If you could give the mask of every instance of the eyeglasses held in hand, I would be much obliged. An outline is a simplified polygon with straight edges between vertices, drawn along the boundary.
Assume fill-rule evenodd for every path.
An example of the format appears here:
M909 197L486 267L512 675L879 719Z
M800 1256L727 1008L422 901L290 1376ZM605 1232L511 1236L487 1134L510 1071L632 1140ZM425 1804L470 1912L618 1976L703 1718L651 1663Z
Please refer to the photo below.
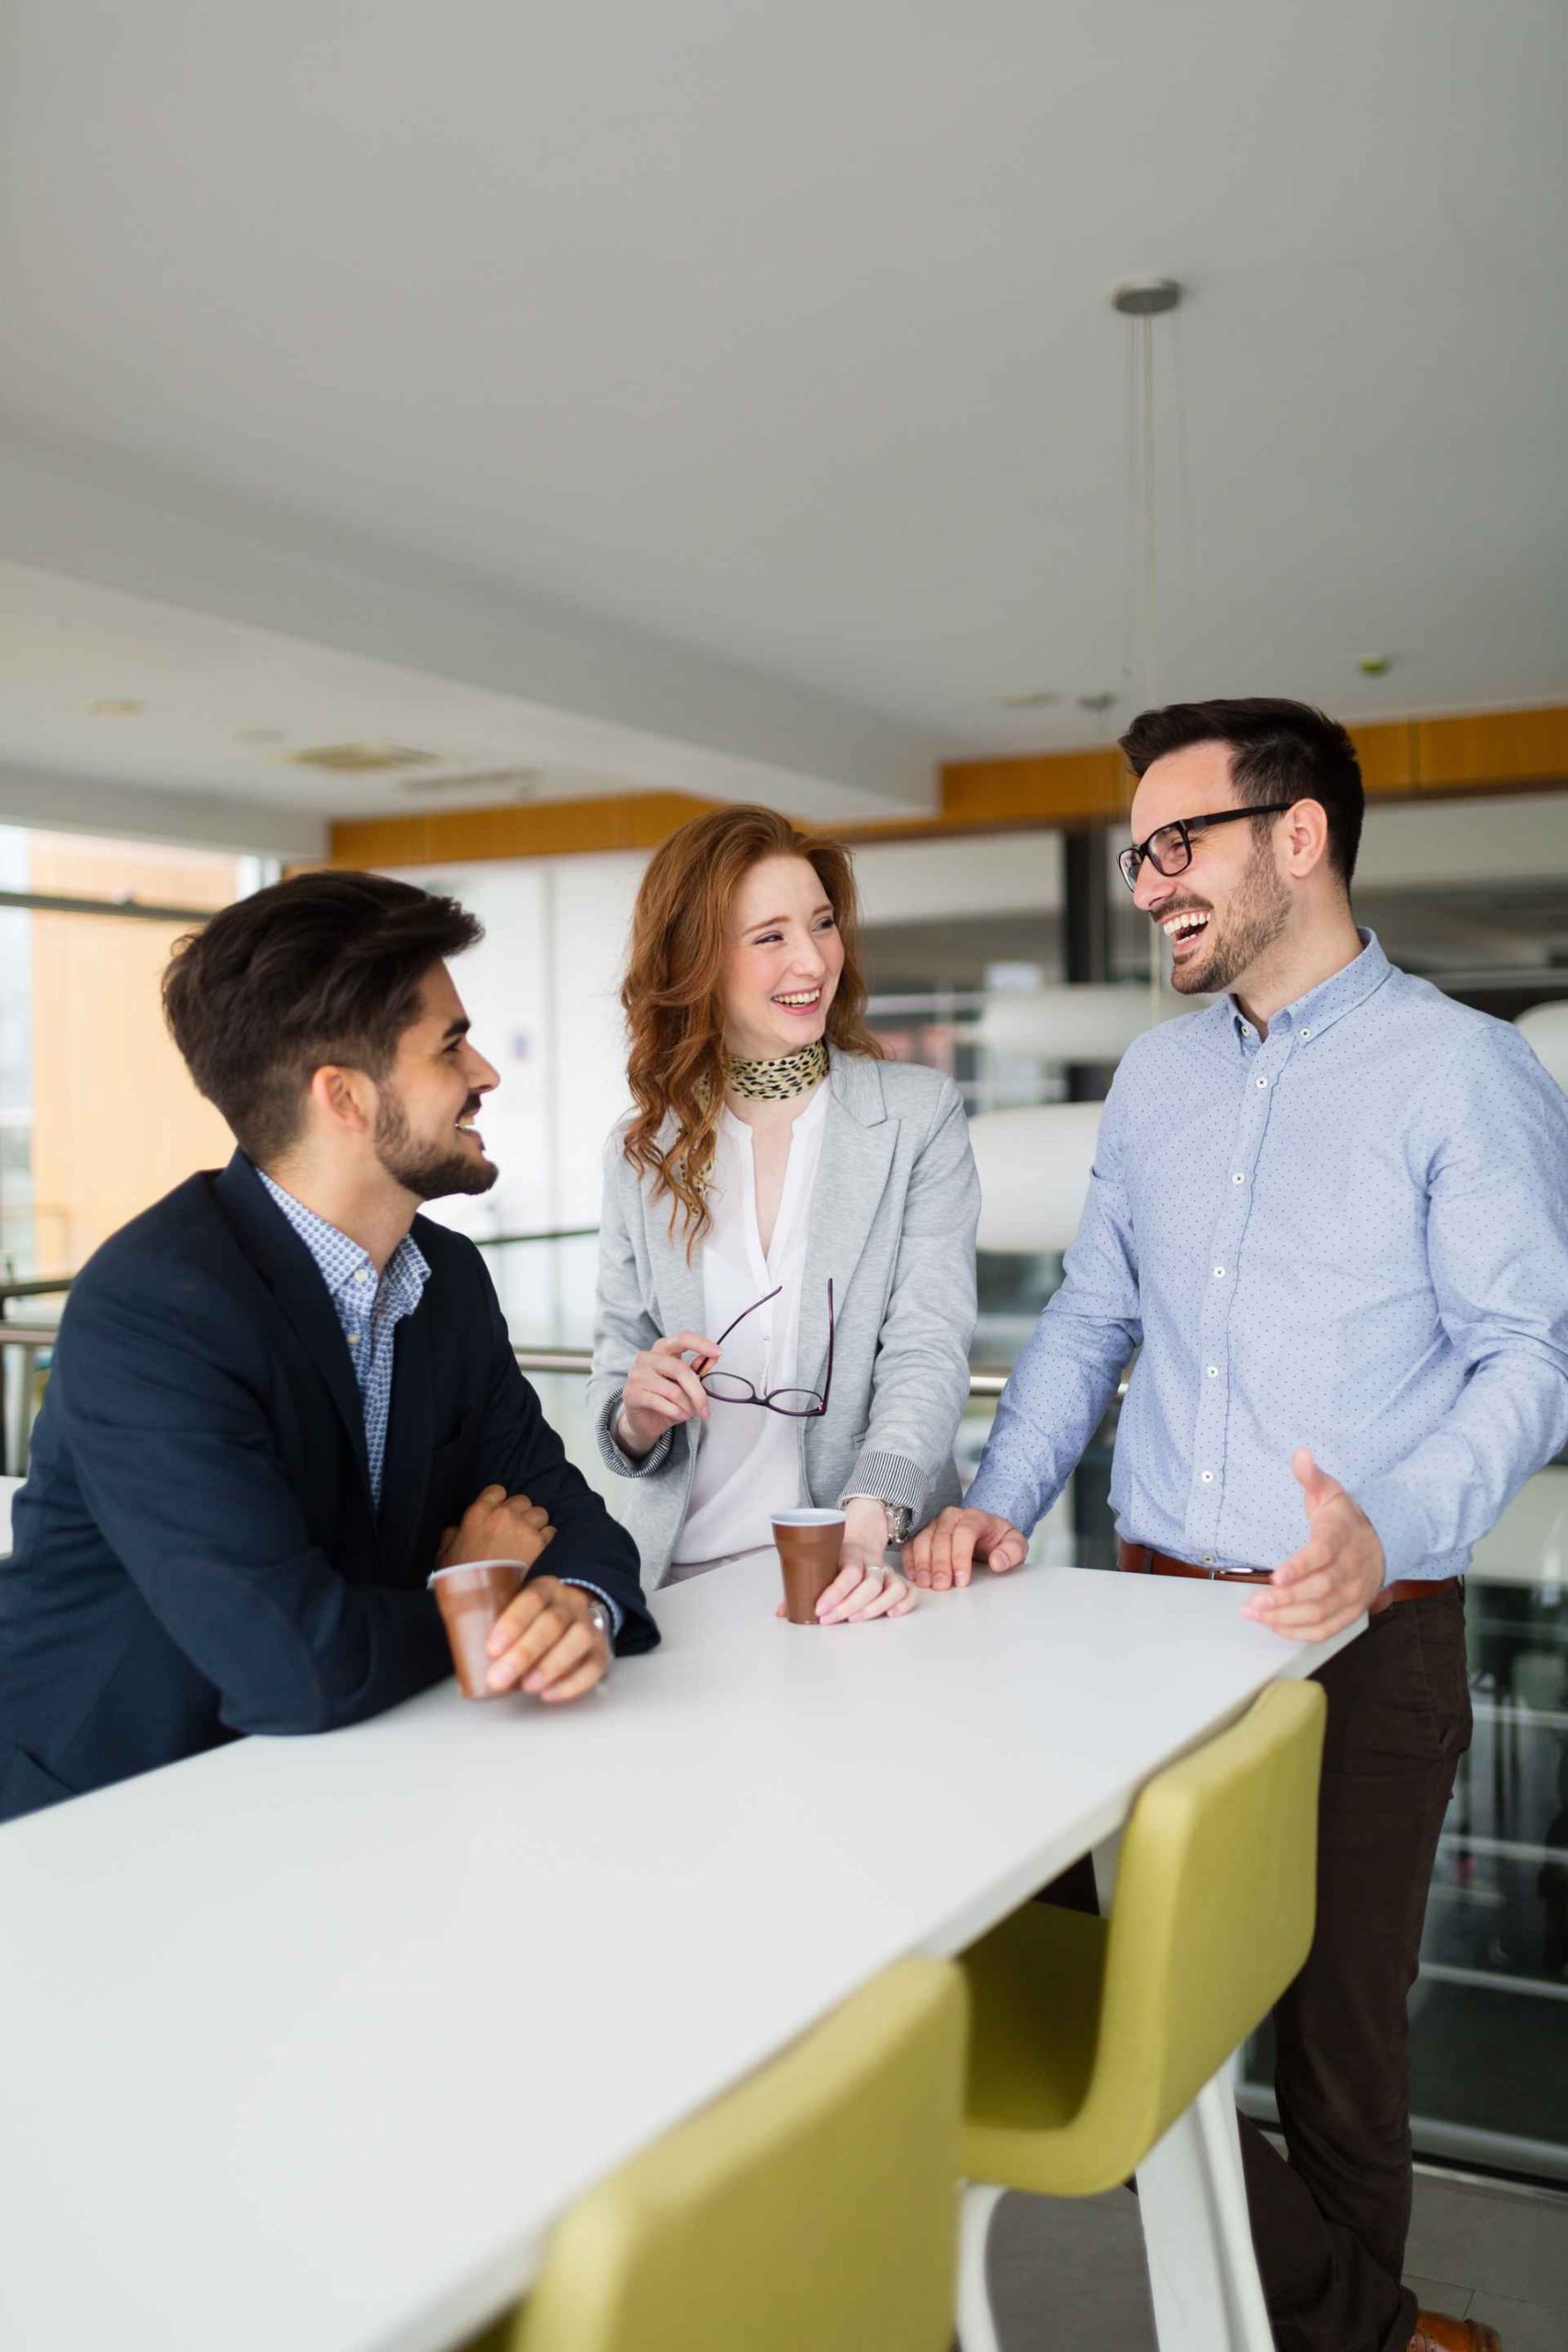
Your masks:
M1118 853L1117 865L1129 890L1134 890L1143 863L1147 860L1161 876L1170 879L1190 866L1192 854L1191 835L1206 829L1237 820L1286 812L1293 803L1247 806L1175 821L1159 828L1143 842Z
M829 1334L827 1362L822 1390L786 1386L760 1395L750 1381L738 1374L719 1371L701 1377L700 1385L713 1401L758 1406L791 1418L811 1418L825 1415L830 1392L834 1345L834 1286L829 1279L828 1285ZM780 1295L783 1285L778 1285L732 1320L714 1344L717 1349L748 1316Z

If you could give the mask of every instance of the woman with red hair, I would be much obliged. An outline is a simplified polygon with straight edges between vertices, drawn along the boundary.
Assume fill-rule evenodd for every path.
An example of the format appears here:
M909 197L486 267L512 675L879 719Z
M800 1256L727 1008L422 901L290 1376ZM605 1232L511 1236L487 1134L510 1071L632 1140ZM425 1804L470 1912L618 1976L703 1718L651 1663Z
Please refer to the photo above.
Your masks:
M624 1517L638 1544L647 1590L769 1549L773 1513L811 1505L845 1510L840 1573L818 1609L825 1623L904 1614L915 1598L886 1554L959 1492L952 1449L965 1396L976 1307L974 1252L978 1192L962 1101L953 1080L930 1069L887 1061L864 1020L866 993L856 953L857 901L849 852L763 808L715 809L679 830L651 859L637 898L624 988L633 1112L612 1136L606 1167L591 1408L605 1462L632 1483Z

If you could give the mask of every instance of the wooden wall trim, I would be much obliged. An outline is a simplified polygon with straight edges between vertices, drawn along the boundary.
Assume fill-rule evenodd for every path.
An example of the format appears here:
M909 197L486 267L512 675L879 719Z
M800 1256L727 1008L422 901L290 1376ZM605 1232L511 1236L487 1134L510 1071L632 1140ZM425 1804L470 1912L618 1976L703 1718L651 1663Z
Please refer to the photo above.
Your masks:
M632 793L570 801L509 805L333 822L330 831L330 861L333 865L379 868L610 852L657 846L682 824L717 804L679 793Z
M654 847L685 820L717 804L678 793L619 795L592 799L345 820L331 827L331 863L386 868ZM1568 788L1568 706L1518 711L1388 721L1351 728L1370 802ZM1118 750L1109 748L947 763L941 771L941 807L931 816L831 827L835 837L863 843L1043 827L1103 827L1120 823L1130 803L1132 783Z

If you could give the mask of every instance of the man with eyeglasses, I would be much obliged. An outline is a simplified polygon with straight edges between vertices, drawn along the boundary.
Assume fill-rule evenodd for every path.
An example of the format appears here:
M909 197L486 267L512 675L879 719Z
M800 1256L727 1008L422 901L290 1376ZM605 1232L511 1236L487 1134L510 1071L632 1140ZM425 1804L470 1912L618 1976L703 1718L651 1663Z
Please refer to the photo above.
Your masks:
M1102 1116L1089 1201L1061 1283L1011 1376L966 1506L946 1511L908 1548L914 1582L940 1589L1016 1566L1094 1432L1129 1357L1139 1351L1119 1426L1112 1488L1125 1571L1245 1582L1242 1612L1291 1640L1316 1641L1368 1615L1367 1631L1318 1670L1329 1703L1320 1807L1317 1930L1305 1968L1275 2010L1276 2087L1288 2162L1248 2123L1241 2127L1254 2236L1280 2352L1483 2352L1497 2339L1483 2324L1420 2312L1401 2281L1412 2189L1406 2011L1438 1837L1471 1728L1461 1580L1472 1549L1522 1484L1568 1442L1568 1103L1518 1034L1396 968L1353 919L1348 895L1364 811L1359 765L1344 728L1298 703L1255 698L1145 711L1121 741L1139 782L1121 868L1139 908L1170 938L1175 989L1216 1001L1142 1037L1122 1059ZM1079 1871L1055 1899L1093 1904L1092 1871Z

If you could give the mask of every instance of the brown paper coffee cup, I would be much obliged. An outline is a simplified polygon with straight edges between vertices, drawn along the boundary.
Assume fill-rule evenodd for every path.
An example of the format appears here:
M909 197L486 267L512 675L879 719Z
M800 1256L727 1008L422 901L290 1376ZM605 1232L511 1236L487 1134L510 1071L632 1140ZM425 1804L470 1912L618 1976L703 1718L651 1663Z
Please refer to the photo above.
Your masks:
M526 1569L515 1561L491 1560L457 1565L434 1571L426 1581L436 1596L446 1627L459 1688L466 1698L479 1701L510 1694L491 1689L488 1679L492 1661L486 1647L490 1632L525 1581Z
M792 1624L817 1624L816 1605L838 1574L845 1521L843 1511L810 1509L777 1514L770 1522L781 1562L786 1617Z

